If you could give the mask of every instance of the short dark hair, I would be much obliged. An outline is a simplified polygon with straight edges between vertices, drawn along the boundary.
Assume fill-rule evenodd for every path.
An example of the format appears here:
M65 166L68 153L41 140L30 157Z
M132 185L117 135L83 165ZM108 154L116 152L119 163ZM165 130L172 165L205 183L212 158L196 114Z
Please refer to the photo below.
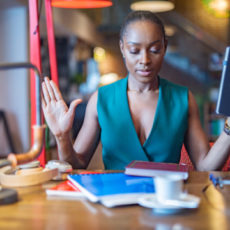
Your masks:
M161 29L164 40L166 39L165 31L164 26L162 22L158 16L152 12L150 11L133 11L128 14L123 23L120 30L120 39L122 42L127 26L133 22L138 21L149 21L154 23L158 25L160 28Z

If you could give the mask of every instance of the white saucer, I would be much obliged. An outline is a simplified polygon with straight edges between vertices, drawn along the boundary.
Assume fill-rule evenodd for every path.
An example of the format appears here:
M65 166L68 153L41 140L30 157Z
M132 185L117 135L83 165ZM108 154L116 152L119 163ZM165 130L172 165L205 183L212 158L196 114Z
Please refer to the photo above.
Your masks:
M154 212L165 214L172 214L180 212L185 209L194 209L198 207L200 202L200 198L186 193L182 193L179 199L175 200L168 200L163 202L159 202L156 198L156 195L151 195L147 197L140 198L138 203L142 206L147 208L151 208L154 209Z

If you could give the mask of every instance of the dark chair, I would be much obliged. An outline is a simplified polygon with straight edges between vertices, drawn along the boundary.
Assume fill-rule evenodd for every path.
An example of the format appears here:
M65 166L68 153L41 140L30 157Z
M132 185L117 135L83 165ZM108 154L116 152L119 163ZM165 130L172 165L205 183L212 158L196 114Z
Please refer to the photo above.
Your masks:
M84 120L85 112L87 104L88 101L85 101L78 105L75 111L75 115L73 123L72 133L72 137L74 140L77 136L80 130Z
M12 138L10 132L8 124L5 113L4 111L0 110L0 121L4 122L3 123L4 131L6 135L9 147L10 147L11 152L15 152L15 146L14 146Z

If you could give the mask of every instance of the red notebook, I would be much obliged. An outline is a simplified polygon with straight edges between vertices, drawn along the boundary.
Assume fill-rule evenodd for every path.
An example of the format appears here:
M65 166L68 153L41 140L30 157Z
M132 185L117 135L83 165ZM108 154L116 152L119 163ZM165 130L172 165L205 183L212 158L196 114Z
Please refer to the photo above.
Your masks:
M70 197L84 197L83 193L75 186L77 185L71 184L73 183L68 180L63 182L51 188L47 189L46 190L46 194L49 196L53 196Z
M48 196L71 197L84 197L83 193L79 190L79 188L70 181L68 180L65 181L51 188L47 189L46 188L46 193ZM100 174L104 172L98 171L84 171L79 174Z
M137 161L132 161L130 164L125 167L125 174L131 175L142 176L150 176L150 177L167 175L168 174L172 174L181 175L183 179L187 179L188 177L189 166L187 165L183 165L172 163L161 163L157 162Z

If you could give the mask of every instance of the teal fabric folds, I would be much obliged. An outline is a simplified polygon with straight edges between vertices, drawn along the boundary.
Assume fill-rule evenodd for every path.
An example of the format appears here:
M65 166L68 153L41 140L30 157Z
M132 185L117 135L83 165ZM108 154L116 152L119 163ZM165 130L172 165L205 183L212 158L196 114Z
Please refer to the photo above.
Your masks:
M142 146L140 142L133 123L129 108L127 93L127 87L128 79L127 77L112 84L99 88L98 93L98 101L97 106L99 123L101 128L101 137L103 160L106 169L122 169L133 160L135 160L178 163L180 159L180 154L188 124L188 89L184 87L174 84L164 79L160 78L159 91L159 96L154 120L153 124L149 124L152 128L149 136Z

